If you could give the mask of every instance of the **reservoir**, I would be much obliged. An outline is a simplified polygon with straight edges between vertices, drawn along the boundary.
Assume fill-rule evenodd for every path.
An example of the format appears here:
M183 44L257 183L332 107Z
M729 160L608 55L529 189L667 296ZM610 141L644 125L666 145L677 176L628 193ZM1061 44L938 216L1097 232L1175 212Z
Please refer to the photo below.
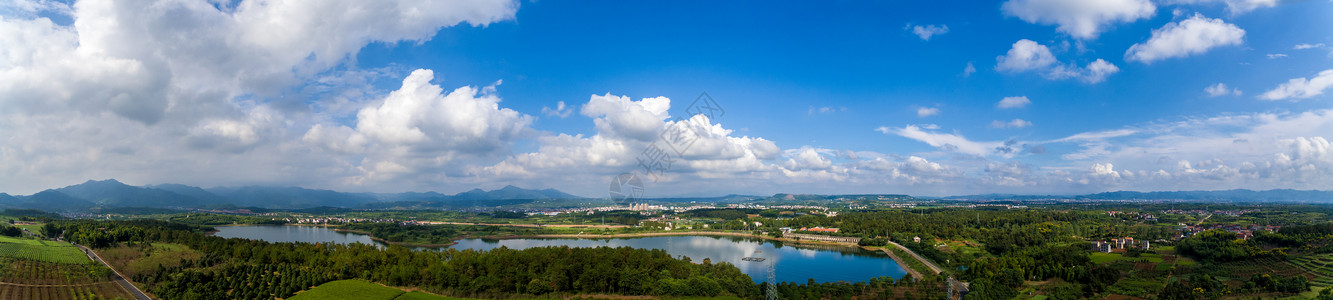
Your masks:
M325 227L269 225L270 226L256 225L254 226L217 226L215 236L226 238L240 238L273 242L337 243L342 244L361 243L371 245L381 245L366 235L350 233L341 233Z
M767 281L770 267L778 281L804 283L811 279L817 282L862 282L874 277L888 276L897 280L907 273L891 258L881 252L874 252L852 247L794 245L758 239L735 237L698 236L660 236L656 237L603 239L507 239L501 240L463 239L449 248L458 249L488 250L501 247L516 249L551 246L590 247L628 247L646 249L661 249L676 257L687 257L696 264L707 258L714 263L729 262L751 277L756 283ZM365 235L352 233L339 233L329 228L300 226L221 226L215 235L219 237L257 239L272 242L328 242L344 244L357 243L381 245ZM747 257L764 259L760 261L743 260Z

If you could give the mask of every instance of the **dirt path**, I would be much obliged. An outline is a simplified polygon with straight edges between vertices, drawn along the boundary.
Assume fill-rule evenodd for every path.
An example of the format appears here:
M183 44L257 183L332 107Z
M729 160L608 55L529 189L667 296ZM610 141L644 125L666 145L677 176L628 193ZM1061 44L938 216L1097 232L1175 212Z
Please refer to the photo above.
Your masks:
M107 263L95 252L81 245L75 245L87 253L95 261L104 265L113 271L115 274L114 280L124 289L134 296L138 300L152 300L147 295L125 279L124 276L113 267Z

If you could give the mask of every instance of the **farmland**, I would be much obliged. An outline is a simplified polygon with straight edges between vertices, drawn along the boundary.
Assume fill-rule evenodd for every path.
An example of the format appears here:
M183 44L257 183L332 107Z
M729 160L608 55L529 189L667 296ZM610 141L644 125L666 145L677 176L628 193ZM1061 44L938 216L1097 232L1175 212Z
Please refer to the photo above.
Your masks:
M67 242L59 242L35 239L17 238L0 236L0 256L34 260L58 263L78 263L87 262L91 260L80 250Z
M112 271L104 266L93 262L78 248L68 243L33 239L6 237L0 236L0 300L15 299L105 299L130 298L130 295L111 279Z

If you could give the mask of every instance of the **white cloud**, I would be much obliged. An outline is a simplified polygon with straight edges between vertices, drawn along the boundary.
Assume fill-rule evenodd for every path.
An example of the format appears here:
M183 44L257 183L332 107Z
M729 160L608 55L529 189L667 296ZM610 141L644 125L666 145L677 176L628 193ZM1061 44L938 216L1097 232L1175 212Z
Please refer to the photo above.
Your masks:
M1293 45L1293 50L1303 50L1308 49L1321 48L1325 46L1325 44L1321 43L1317 43L1319 44L1298 44L1294 46Z
M1014 43L1006 55L997 56L996 71L1020 73L1030 71L1042 73L1045 78L1055 80L1073 78L1078 78L1084 82L1092 84L1102 82L1110 75L1119 72L1118 67L1102 59L1098 59L1081 68L1075 65L1068 65L1058 62L1048 47L1027 39L1023 39Z
M790 158L786 161L785 165L787 169L795 171L806 170L822 170L832 168L833 162L814 148L806 147L799 149L788 150L787 154Z
M1057 0L1011 0L1002 4L1001 9L1007 15L1017 17L1027 22L1036 24L1057 25L1057 30L1079 39L1094 39L1107 27L1116 23L1129 22L1153 16L1156 11L1156 7L1151 1L1143 0L1083 0L1079 1Z
M649 141L655 139L664 127L663 120L669 118L667 111L670 106L670 100L665 97L645 98L639 101L633 101L627 96L614 96L608 93L604 95L592 95L590 101L583 106L581 113L586 116L593 118L597 131L615 138L626 138L641 141Z
M471 86L460 87L446 94L440 86L430 83L435 77L431 70L418 69L404 79L401 88L389 94L382 103L362 109L357 115L356 129L370 139L390 145L408 147L418 151L456 150L466 152L484 153L505 149L510 141L521 136L532 122L532 117L499 106L500 98L493 93L488 93Z
M997 57L996 71L1001 71L1020 72L1024 71L1045 69L1056 63L1056 59L1048 47L1027 39L1021 39L1013 44L1010 50L1004 55Z
M1161 28L1153 30L1151 38L1146 42L1132 45L1127 51L1125 56L1127 60L1149 63L1170 58L1183 57L1203 53L1215 47L1238 45L1242 44L1246 31L1234 25L1227 23L1220 19L1211 19L1197 13L1184 21L1170 23Z
M1088 83L1096 83L1104 81L1109 75L1116 73L1120 70L1118 67L1102 59L1097 59L1088 65L1080 77L1084 81Z
M64 126L41 126L31 123L0 122L0 134L9 143L44 148L50 151L0 151L0 170L21 162L45 175L20 177L0 175L0 190L16 192L97 178L116 178L144 183L177 182L203 184L308 184L325 187L340 185L338 179L353 173L356 165L332 153L362 150L354 138L342 140L343 149L328 152L307 146L305 140L333 143L328 137L348 137L349 127L328 125L310 135L313 126L348 117L368 101L382 94L366 81L396 71L360 70L348 64L364 46L373 43L426 42L442 27L458 25L482 26L513 18L519 4L515 1L460 1L445 3L406 1L238 1L229 6L202 1L82 1L69 6L56 1L5 1L0 11L0 77L0 119L53 122ZM44 15L67 15L73 24L57 24ZM60 145L35 142L61 135ZM61 168L68 163L85 164L85 170Z
M1023 128L1027 127L1032 126L1032 123L1028 121L1020 119L1014 119L1007 122L1006 121L996 120L991 123L991 127L996 128Z
M887 134L893 134L923 142L929 145L945 151L957 152L979 156L987 156L995 153L995 149L1003 146L1003 142L977 142L969 140L961 135L945 133L929 132L915 125L909 125L902 128L879 127L875 130Z
M1275 54L1266 54L1266 57L1269 59L1274 59L1288 57L1288 55L1279 53Z
M933 36L946 34L949 30L947 25L929 25L923 26L917 25L911 27L912 33L918 36L923 40L927 41Z
M916 114L920 117L927 117L939 114L941 109L933 107L922 107L917 109Z
M847 107L831 107L827 106L823 107L818 107L810 106L807 111L807 114L812 114L819 113L824 114L842 111L847 111Z
M1294 78L1285 83L1281 84L1275 88L1266 92L1258 97L1263 100L1304 99L1322 95L1324 90L1333 85L1333 69L1325 70L1310 78Z
M1004 98L996 104L996 108L1006 109L1017 108L1021 108L1025 107L1031 103L1030 99L1025 96L1017 96L1013 97L1006 97Z
M1227 95L1234 95L1238 96L1242 94L1241 90L1237 88L1233 88L1229 87L1223 83L1217 83L1217 84L1208 86L1204 90L1208 95L1210 97L1215 97Z
M564 101L558 101L555 109L548 107L542 107L542 113L548 116L552 116L561 118L565 118L569 116L573 111L567 107Z
M1279 0L1173 0L1168 3L1179 4L1192 4L1215 3L1221 2L1225 4L1228 12L1233 16L1251 11L1260 8L1274 7L1278 4Z
M977 71L972 62L969 61L966 65L963 72L962 76L965 78L970 77L970 74L971 75Z

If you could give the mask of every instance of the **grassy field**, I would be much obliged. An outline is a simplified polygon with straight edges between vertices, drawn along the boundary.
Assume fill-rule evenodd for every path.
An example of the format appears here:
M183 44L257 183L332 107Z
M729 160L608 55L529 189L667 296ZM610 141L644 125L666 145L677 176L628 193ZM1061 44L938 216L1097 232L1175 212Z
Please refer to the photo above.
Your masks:
M122 246L100 250L96 250L103 259L125 275L131 277L143 274L153 274L162 269L180 266L185 261L199 259L203 255L184 246L164 243L154 243L147 247L132 247Z
M69 243L31 239L0 236L0 256L57 263L83 263L91 261L81 250Z
M288 299L299 300L338 299L359 300L392 300L406 293L401 290L384 286L377 284L359 280L341 280L322 284L313 289L301 292Z

